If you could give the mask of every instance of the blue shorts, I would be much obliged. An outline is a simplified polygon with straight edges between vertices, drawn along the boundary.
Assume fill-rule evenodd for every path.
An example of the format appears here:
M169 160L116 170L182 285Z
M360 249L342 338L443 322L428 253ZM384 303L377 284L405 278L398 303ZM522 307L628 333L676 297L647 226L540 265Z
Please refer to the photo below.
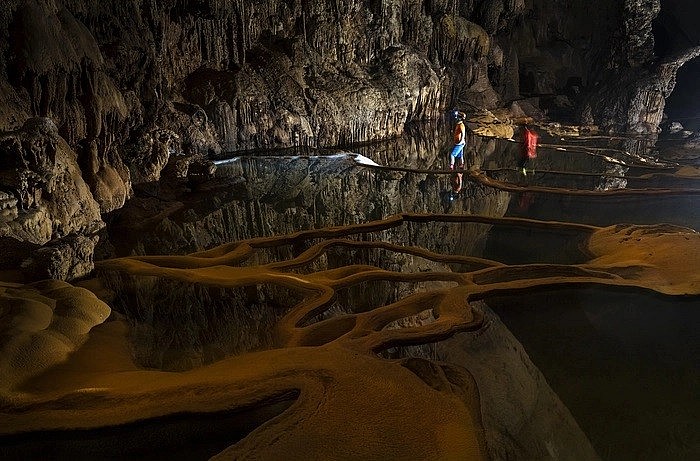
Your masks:
M450 155L452 159L462 159L463 155L463 151L465 144L459 144L455 145Z

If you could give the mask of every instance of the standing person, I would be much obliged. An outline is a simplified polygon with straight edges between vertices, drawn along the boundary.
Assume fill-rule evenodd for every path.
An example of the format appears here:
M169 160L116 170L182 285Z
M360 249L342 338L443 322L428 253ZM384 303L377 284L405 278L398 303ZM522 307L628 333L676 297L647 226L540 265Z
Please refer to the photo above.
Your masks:
M526 175L526 167L530 159L536 158L537 154L536 152L538 140L538 135L536 131L528 126L524 126L520 159L517 166L522 170L523 174Z
M453 134L455 143L450 155L450 170L454 169L455 162L460 170L464 168L464 162L463 153L466 142L466 129L464 122L466 114L457 110L455 110L453 114L456 120L456 122Z

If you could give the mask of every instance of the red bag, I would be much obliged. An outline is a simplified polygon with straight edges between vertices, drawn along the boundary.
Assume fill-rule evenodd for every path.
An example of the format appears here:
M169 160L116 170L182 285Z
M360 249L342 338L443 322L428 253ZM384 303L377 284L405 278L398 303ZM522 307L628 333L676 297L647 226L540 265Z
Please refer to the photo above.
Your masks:
M529 129L525 129L524 140L525 147L528 158L536 158L537 155L536 152L538 137L537 133Z

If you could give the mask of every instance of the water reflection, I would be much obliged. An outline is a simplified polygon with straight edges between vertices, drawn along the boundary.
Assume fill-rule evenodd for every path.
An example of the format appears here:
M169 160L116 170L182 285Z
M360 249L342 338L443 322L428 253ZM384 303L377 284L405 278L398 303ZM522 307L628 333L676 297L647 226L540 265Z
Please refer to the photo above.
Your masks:
M626 222L643 224L665 222L699 228L700 218L692 203L698 192L698 177L691 174L680 176L674 173L684 166L678 158L666 162L653 137L640 137L573 135L555 127L540 127L540 144L537 157L531 160L525 175L516 167L521 148L517 140L483 137L470 133L465 152L466 163L461 185L456 183L455 173L448 171L448 153L452 144L449 125L444 123L409 126L405 137L338 150L297 150L264 155L241 156L219 167L219 177L240 179L245 190L243 201L266 221L276 223L293 211L295 227L286 226L254 229L247 235L265 235L274 228L279 232L289 232L302 228L353 224L404 212L481 214L491 216L516 216L604 225ZM468 245L463 251L473 251L474 245Z
M700 408L696 395L700 381L697 348L700 337L693 325L697 325L700 301L689 299L684 300L622 290L581 288L573 290L544 290L516 298L506 297L491 299L489 303L522 344L589 438L603 460L635 460L644 459L665 460L694 459L694 448L698 442L697 427Z
M447 169L452 130L445 123L410 127L405 138L335 150L295 150L240 156L219 164L217 181L182 197L177 211L159 214L154 230L135 233L134 241L116 246L126 253L189 253L223 243L255 237L288 234L305 229L358 224L405 212L524 217L542 220L592 224L605 226L625 222L644 224L666 222L699 229L700 219L695 203L699 187L694 163L675 156L671 162L650 138L583 136L540 128L541 144L525 175L516 168L521 146L514 140L469 135L461 187L454 187L454 173ZM679 378L668 384L653 371L642 374L650 391L643 396L657 403L677 388L697 389L697 367L690 363L687 345L697 338L688 332L688 304L698 312L695 299L676 309L676 300L628 293L590 292L574 289L545 293L529 293L493 302L568 406L572 409L605 459L620 459L630 452L608 448L631 437L628 432L607 430L610 416L621 404L632 421L653 410L657 416L677 408L690 393L666 406L646 407L642 398L625 404L625 389L639 384L632 378L646 364L655 368L660 362L647 354L655 336L635 334L656 329L659 312L672 312L663 321L665 363L673 363ZM527 274L530 263L578 264L587 260L581 236L556 229L443 222L409 223L401 229L363 238L419 246L441 254L480 256L513 266ZM653 431L662 431L651 416L644 437L634 439L638 446L662 444L669 440L665 435L654 438ZM374 265L389 264L388 270L401 272L403 262L380 255L370 261ZM389 286L377 285L369 289L381 305L389 292ZM234 298L249 299L250 292L220 295L222 310ZM281 249L288 258L300 254L306 248L289 245ZM680 420L658 418L668 424L686 425L693 415ZM336 255L356 263L364 261L347 252ZM347 299L336 301L340 313L344 304L363 306ZM368 289L360 286L352 296L362 297ZM632 357L636 362L634 367L618 367ZM138 206L134 201L122 213L128 226L129 207ZM691 443L686 430L681 431L682 443ZM599 391L606 381L612 383L610 392ZM270 255L256 252L258 264ZM606 396L597 402L591 388Z
M699 182L695 174L676 174L683 168L698 168L693 159L665 159L654 138L614 136L561 136L541 129L541 146L524 176L516 167L520 147L516 141L470 135L465 153L466 170L479 171L499 185L520 188L515 192L488 186L468 171L464 173L461 187L454 186L455 175L447 170L451 141L447 125L414 126L407 137L349 149L388 169L359 165L334 170L334 174L347 175L360 168L363 179L351 185L345 178L338 181L355 200L362 196L366 207L377 205L377 194L387 198L376 216L404 211L527 217L542 220L585 223L605 226L625 222L647 224L666 222L700 229L700 216L695 205ZM491 302L522 342L565 403L569 407L604 459L638 459L653 452L654 459L681 459L693 443L692 425L697 425L697 406L687 406L699 382L697 355L691 352L698 341L697 333L687 328L700 307L697 300L684 301L619 291L577 289L548 291ZM536 231L501 227L436 224L430 227L414 228L405 238L409 244L426 246L432 251L476 255L511 264L544 263L576 264L584 260L581 241L556 231ZM308 168L312 183L321 184L320 175L329 174L330 168ZM617 421L613 432L608 426L611 420ZM258 164L265 159L248 160Z

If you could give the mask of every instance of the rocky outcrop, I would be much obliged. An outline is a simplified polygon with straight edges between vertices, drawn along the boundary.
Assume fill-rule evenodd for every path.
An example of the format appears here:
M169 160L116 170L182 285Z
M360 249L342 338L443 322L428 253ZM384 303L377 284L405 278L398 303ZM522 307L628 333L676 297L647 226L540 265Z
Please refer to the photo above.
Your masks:
M4 254L1 263L3 268L17 269L21 266L34 277L48 276L63 279L81 276L92 271L92 249L95 243L91 236L104 226L98 206L83 179L74 152L58 134L58 130L52 121L46 118L29 119L21 129L0 135L0 229ZM39 247L48 244L52 247L43 250Z
M21 267L28 279L33 280L47 279L66 280L74 280L91 273L94 268L94 262L93 257L95 246L98 240L98 236L88 236L77 234L73 234L65 238L50 242L46 245L36 248L27 259L21 262Z
M680 67L700 54L700 47L687 45L681 49L670 48L662 51L668 54L657 55L653 27L661 8L661 0L626 0L621 7L622 28L613 35L614 41L605 67L601 68L593 86L581 100L579 108L579 118L582 124L595 124L611 131L628 131L656 134L663 119L665 104L674 88L677 73ZM691 13L682 7L666 6L671 12L666 15L679 16Z
M160 129L156 129L151 131L144 131L137 133L131 143L125 148L126 158L129 164L129 170L131 181L135 184L139 184L155 182L160 180L162 170L166 166L171 154L181 153L181 144L180 137L175 133L169 130Z
M81 145L86 152L79 162L84 165L82 173L105 212L123 204L128 195L128 181L117 155L113 150L116 146L114 141L123 134L127 115L131 112L126 98L105 72L105 63L97 43L89 30L60 3L52 1L44 2L29 1L25 2L11 2L7 9L8 18L5 24L12 38L3 65L15 96L24 100L32 115L51 118L55 122L62 137L76 150Z
M14 1L4 10L0 33L10 39L0 54L0 80L7 89L5 120L20 120L26 113L54 118L62 135L72 146L84 145L89 185L113 182L118 175L124 185L112 190L113 199L103 190L96 195L104 213L119 206L129 194L129 179L118 161L130 156L123 151L146 131L171 130L186 144L211 156L226 151L304 145L322 146L341 145L392 137L402 133L406 122L437 118L455 103L491 109L505 104L525 93L538 96L555 95L570 98L569 110L581 102L580 113L602 126L642 129L624 114L602 108L604 83L627 76L635 86L654 60L651 22L658 13L660 0L629 0L622 4L554 1L427 2L384 1L380 4L359 0L329 7L327 2L227 2L209 0L186 6L172 2L96 4L93 0ZM628 103L631 119L645 119L644 129L655 129L656 119L636 112L660 112ZM631 100L621 88L611 88L605 98ZM666 70L657 76L662 87L673 79L675 73ZM562 101L543 98L541 104L567 107Z
M54 192L55 183L56 155L59 138L56 127L50 119L32 119L26 123L20 131L3 135L1 142L3 151L2 160L0 167L0 184L11 191L16 195L20 209L24 210L35 207L41 199L42 192L49 193Z
M656 134L663 119L666 100L674 89L676 75L680 67L688 61L700 55L700 47L694 47L665 58L649 67L628 67L611 75L599 85L595 92L587 96L582 106L581 123L595 123L607 128L611 131L629 131L641 133L652 133Z
M103 226L98 206L82 178L74 152L58 134L57 128L50 119L30 119L20 130L3 134L0 143L0 186L4 191L4 215L9 218L0 229L0 237L10 237L40 245L54 239L74 233L93 233Z
M654 54L653 21L659 11L660 0L628 0L621 5L605 2L559 1L419 2L354 0L332 5L320 0L301 2L207 0L191 5L169 2L97 2L90 0L8 1L0 17L0 62L0 129L17 129L31 116L45 117L55 124L51 137L60 136L77 155L78 172L91 191L76 189L82 198L67 200L74 203L97 201L100 214L119 210L133 193L132 185L181 184L196 189L215 174L210 160L235 151L265 148L346 145L400 136L412 122L438 119L454 104L478 113L504 105L516 117L572 116L607 129L655 132L679 67L699 53L695 47L657 58ZM37 234L20 237L37 244L75 232L83 233L84 221L100 221L93 211L63 215L54 230L46 223L59 221L57 208L47 218L37 202L39 190L50 193L49 171L55 161L47 150L46 162L4 177L5 194L0 196L1 219L14 222L2 235ZM388 208L364 203L352 211L354 221L376 218ZM315 201L307 192L296 197L308 210ZM304 227L315 221L312 213L294 223ZM20 209L30 231L15 223ZM261 192L269 201L292 199ZM4 149L17 150L5 136ZM395 159L405 165L411 153ZM400 202L400 188L389 194ZM340 216L337 224L351 221ZM436 202L437 194L426 201Z

